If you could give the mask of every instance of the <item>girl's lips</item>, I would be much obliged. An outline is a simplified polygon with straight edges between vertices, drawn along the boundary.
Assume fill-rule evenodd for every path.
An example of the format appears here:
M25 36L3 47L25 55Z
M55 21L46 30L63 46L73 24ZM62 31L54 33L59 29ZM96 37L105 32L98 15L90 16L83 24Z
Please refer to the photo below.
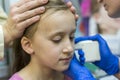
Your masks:
M71 60L73 58L71 57L66 57L68 58L63 58L59 60L62 61L67 61L67 62Z

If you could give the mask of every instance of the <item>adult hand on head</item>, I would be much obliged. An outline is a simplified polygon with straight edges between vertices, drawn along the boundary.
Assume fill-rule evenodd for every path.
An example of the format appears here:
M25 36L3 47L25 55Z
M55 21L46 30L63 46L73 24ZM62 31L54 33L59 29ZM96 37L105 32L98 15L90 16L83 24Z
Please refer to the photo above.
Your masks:
M70 0L64 0L64 1L69 8L71 10L74 15L76 20L80 17L76 14L76 9L75 8Z
M47 3L48 0L19 0L19 1L12 5L10 10L10 14L9 15L6 23L3 28L5 41L5 45L8 46L11 42L17 38L21 37L21 36L23 33L25 29L26 28L30 25L34 23L40 19L40 18L39 14L43 13L45 10L45 9L42 5L46 3Z
M119 72L119 62L118 57L117 57L114 55L113 55L106 42L101 36L97 34L98 35L86 37L80 37L75 39L75 43L78 43L80 41L89 40L98 41L99 45L99 47L101 59L102 60L98 61L93 62L95 65L102 69L110 75L115 74Z
M11 6L10 13L6 23L3 28L5 42L5 46L9 46L10 43L17 38L21 37L21 36L23 33L25 29L25 28L30 27L28 26L34 23L40 19L40 16L39 15L45 11L45 9L42 5L46 4L49 1L47 0L21 0ZM75 9L70 1L66 2L66 4L75 15L76 20L78 17L77 13L76 15L75 13Z
M95 80L95 79L90 72L84 65L85 58L84 57L84 52L83 54L82 50L78 50L78 52L80 56L80 62L78 61L75 55L74 56L72 60L71 61L69 68L65 71L64 70L64 74L70 77L71 78L73 79L71 80Z

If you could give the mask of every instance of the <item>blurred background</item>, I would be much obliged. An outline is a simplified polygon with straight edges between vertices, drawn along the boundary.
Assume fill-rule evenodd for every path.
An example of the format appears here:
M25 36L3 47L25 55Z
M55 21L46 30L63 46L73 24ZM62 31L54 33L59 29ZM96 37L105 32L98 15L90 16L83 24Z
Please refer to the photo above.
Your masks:
M89 36L97 34L100 34L107 42L111 50L115 55L120 56L120 19L111 19L108 15L107 17L107 13L102 6L97 3L97 0L71 0L73 4L76 8L77 15L78 13L80 17L79 18L77 21L77 28L76 32L75 37L85 36ZM12 49L8 48L9 49L5 49L5 56L4 60L0 61L0 80L8 80L11 74L12 60ZM108 75L103 71L91 63L86 62L85 65L85 66L89 68L94 76L98 80L119 80L112 75L110 76ZM9 15L9 11L10 5L14 3L19 0L0 0L0 25L2 25L4 24L6 20L8 15Z

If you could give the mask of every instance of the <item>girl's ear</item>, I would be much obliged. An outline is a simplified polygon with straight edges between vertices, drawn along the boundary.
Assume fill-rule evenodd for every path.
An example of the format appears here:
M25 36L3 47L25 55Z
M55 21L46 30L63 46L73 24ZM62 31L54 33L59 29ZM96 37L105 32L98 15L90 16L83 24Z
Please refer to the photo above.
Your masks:
M31 40L26 37L23 37L21 40L21 45L24 51L28 53L29 54L33 54L34 53L34 49L33 51Z

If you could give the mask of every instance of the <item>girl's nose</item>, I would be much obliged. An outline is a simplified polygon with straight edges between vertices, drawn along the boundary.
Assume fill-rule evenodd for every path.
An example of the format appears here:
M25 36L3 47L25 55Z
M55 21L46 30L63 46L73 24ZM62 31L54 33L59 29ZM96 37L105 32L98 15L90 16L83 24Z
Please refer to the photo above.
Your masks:
M72 45L71 46L67 46L67 47L63 49L63 53L71 53L75 50L74 49Z
M68 38L65 40L63 47L64 45L63 52L64 53L73 53L74 49L74 41L70 41L72 40Z
M74 50L74 46L73 48L74 44L74 43L69 40L70 41L66 41L66 42L63 49L63 53L72 53Z

